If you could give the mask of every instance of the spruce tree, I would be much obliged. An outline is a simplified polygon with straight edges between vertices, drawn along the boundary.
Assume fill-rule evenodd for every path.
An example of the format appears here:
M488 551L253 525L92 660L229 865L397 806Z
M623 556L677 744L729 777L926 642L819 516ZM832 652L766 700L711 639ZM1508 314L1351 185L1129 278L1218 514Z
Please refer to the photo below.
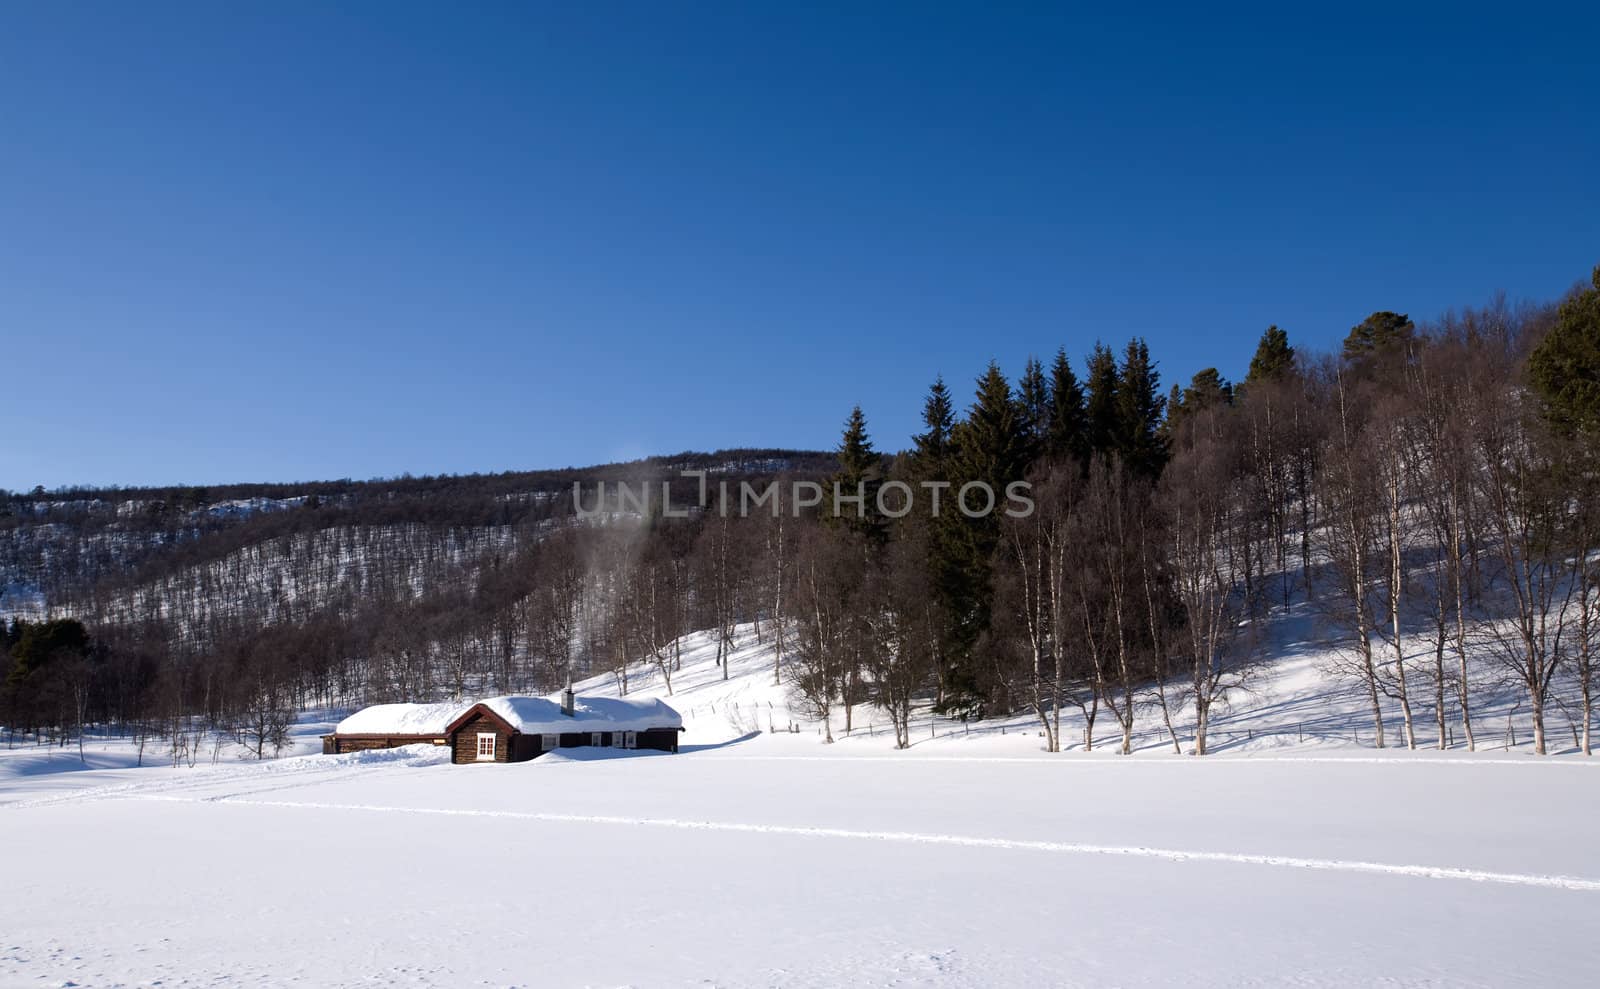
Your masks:
M1115 451L1118 432L1118 371L1115 357L1109 347L1097 342L1088 360L1086 411L1086 436L1089 453L1104 455Z
M1057 351L1051 372L1051 387L1052 409L1050 427L1046 440L1046 452L1053 459L1087 461L1089 452L1083 390L1072 369L1064 348Z
M913 438L913 457L917 464L920 476L933 478L929 471L939 472L944 470L948 455L954 423L954 409L948 390L940 376L933 384L925 401L922 417L925 431Z
M1116 386L1116 419L1115 448L1128 468L1138 475L1153 478L1158 476L1166 461L1167 449L1161 435L1162 415L1167 401L1159 395L1159 374L1150 358L1147 343L1136 337L1127 346Z
M1560 305L1555 325L1530 356L1528 364L1530 380L1544 402L1547 417L1557 429L1569 435L1579 430L1600 438L1600 265L1596 265L1592 277L1593 288L1575 293Z
M1018 384L1018 399L1023 431L1032 446L1032 455L1036 456L1043 450L1050 428L1053 410L1051 402L1050 387L1041 363L1037 358L1030 356Z
M952 483L940 511L949 555L948 588L951 627L946 657L944 710L955 713L981 716L988 693L984 672L987 668L974 652L989 627L994 594L992 560L1000 538L1000 520L1009 483L1024 479L1029 466L1030 444L1024 428L1021 405L998 366L993 361L978 382L976 396L965 420L955 427ZM994 500L977 487L971 491L965 505L979 517L970 517L961 511L960 493L963 485L975 482L986 484Z
M1249 366L1245 381L1246 385L1269 380L1280 380L1293 369L1296 351L1289 343L1287 333L1273 324L1263 334Z
M882 515L877 511L877 493L882 481L882 458L873 447L861 407L856 405L845 423L837 455L841 468L829 479L822 517L826 523L842 525L847 530L879 542L886 536ZM833 511L835 486L841 497L838 515ZM859 493L864 499L859 507L854 501L844 502L844 498L853 499Z
M950 393L940 377L931 387L921 415L925 431L914 436L910 461L917 502L915 511L901 523L924 541L927 585L932 597L934 623L943 664L938 671L941 697L970 697L974 694L964 666L970 647L968 630L971 594L966 562L970 554L963 518L953 506L954 486L939 490L939 515L933 515L932 491L922 487L923 483L956 484L954 464L956 423Z
M1002 497L1005 485L1025 476L1029 463L1029 442L1021 405L1013 396L1012 389L996 363L991 361L985 374L978 379L975 400L966 419L956 430L958 459L964 481L980 480L992 485L998 497Z

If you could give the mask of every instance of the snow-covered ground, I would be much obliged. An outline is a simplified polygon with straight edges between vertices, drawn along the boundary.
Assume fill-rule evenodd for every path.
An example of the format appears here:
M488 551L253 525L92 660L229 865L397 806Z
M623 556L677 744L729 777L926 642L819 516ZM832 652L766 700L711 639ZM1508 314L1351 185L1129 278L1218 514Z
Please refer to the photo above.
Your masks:
M91 741L85 750L0 749L0 832L7 838L0 908L0 985L829 986L1121 986L1583 985L1600 965L1599 763L1572 755L1538 759L1524 751L1379 753L1355 740L1360 701L1321 676L1316 650L1292 648L1223 728L1237 734L1206 760L1177 756L1151 716L1133 757L1114 756L1107 731L1095 753L1045 753L1026 716L975 728L921 714L911 750L897 753L881 716L859 708L851 735L824 746L815 724L789 714L766 647L745 628L724 681L705 635L691 640L671 698L689 726L679 755L582 749L514 765L449 766L435 747L249 762L228 750L191 768L133 767L125 742ZM335 711L299 726L295 752L311 750ZM665 695L665 687L641 667L629 672L631 695ZM615 692L607 676L580 686L585 692Z
M666 754L584 752L514 765L448 766L431 747L184 770L122 770L93 788L24 796L0 811L8 848L0 921L0 984L57 985L943 986L970 985L1579 985L1600 964L1600 850L1591 837L1600 801L1600 774L1586 762L1349 760L1336 758L1077 759L1039 755L905 758L863 746L820 747L812 736L769 735Z
M1378 755L1385 757L1436 759L1467 755L1452 691L1447 698L1447 752L1434 752L1437 736L1427 684L1428 645L1420 635L1408 642L1419 752L1393 752L1403 744L1398 704L1384 698L1388 751L1374 752L1370 702L1357 685L1329 674L1337 647L1327 642L1314 617L1302 607L1273 616L1269 658L1247 687L1214 712L1208 741L1213 757L1272 753ZM738 626L726 678L715 662L715 641L707 631L685 636L681 671L672 674L670 695L654 664L635 664L628 669L628 695L662 697L682 711L692 740L724 740L755 732L801 731L821 740L821 724L792 709L790 687L775 677L772 639L759 637L752 625ZM908 757L942 754L1028 755L1043 745L1037 718L1029 712L970 723L936 716L925 702L914 713ZM1531 752L1531 721L1519 690L1483 682L1474 685L1477 759L1490 754L1517 755ZM842 709L832 717L832 735L843 748L892 749L894 733L885 713L864 702L853 707L848 734ZM1143 691L1133 736L1136 757L1169 757L1175 750L1151 688ZM1553 705L1549 717L1551 752L1565 756L1576 754L1576 739L1563 711ZM1094 756L1113 757L1121 742L1115 719L1102 706L1094 730ZM1175 686L1170 696L1176 734L1185 751L1192 744L1192 709ZM1069 706L1062 717L1062 747L1082 749L1084 718ZM576 686L581 693L617 693L622 688L616 675L590 677ZM1482 667L1485 682L1496 672Z

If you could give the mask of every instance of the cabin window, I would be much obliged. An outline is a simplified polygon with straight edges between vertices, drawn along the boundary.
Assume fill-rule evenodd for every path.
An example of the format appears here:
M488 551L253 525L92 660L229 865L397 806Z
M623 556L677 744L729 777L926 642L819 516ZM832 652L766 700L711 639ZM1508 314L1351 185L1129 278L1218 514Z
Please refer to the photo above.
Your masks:
M598 747L604 745L604 733L600 732L591 732L591 745Z
M547 751L554 750L560 746L560 734L545 734L541 736L541 751Z
M636 748L637 742L637 733L633 731L623 733L624 740L623 744L625 748L630 749Z
M477 733L477 759L481 761L486 760L494 761L496 753L496 735L492 733Z

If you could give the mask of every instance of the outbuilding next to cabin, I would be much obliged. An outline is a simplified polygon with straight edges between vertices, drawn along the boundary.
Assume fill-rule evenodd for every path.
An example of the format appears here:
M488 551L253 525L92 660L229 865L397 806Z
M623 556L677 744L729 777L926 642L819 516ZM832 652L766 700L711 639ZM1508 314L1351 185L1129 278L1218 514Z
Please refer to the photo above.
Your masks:
M543 697L501 696L470 704L388 704L369 707L341 721L332 734L323 737L323 752L338 753L422 743L451 746L452 763L522 762L558 748L589 746L650 749L676 753L683 726L680 714L659 699L579 697L568 692L558 700Z
M447 728L463 708L460 702L430 704L384 704L367 707L339 722L333 734L322 736L324 754L336 754L417 744L448 745Z

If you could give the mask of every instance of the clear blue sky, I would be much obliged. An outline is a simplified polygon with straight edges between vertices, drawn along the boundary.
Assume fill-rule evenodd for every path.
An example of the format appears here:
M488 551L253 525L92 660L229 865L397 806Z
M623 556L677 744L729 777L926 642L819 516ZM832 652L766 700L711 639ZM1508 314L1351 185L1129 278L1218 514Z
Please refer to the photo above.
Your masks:
M1026 357L1146 336L1168 384L1210 364L1237 378L1267 324L1284 325L1295 344L1329 347L1368 311L1387 307L1425 318L1503 290L1513 298L1554 298L1600 262L1600 18L1594 7L1454 6L1412 16L1385 8L1137 9L1114 18L1025 7L750 4L7 3L0 13L0 486L285 480L566 466L693 448L833 445L851 404L862 404L880 448L905 446L928 383L941 372L964 399L989 358L1015 376Z

